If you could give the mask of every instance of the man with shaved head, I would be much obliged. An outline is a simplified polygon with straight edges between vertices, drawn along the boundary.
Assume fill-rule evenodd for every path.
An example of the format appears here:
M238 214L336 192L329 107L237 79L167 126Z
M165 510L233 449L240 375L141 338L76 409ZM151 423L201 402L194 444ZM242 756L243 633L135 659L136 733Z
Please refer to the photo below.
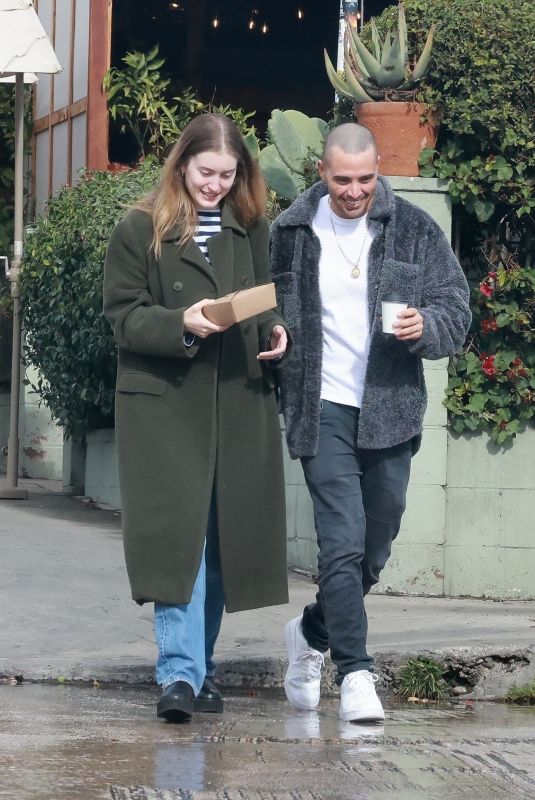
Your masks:
M318 543L319 590L315 600L284 628L289 660L284 686L289 702L301 709L314 709L319 702L321 670L327 650L337 668L341 720L356 722L384 720L384 710L376 693L373 660L367 650L367 622L364 599L386 564L404 512L411 459L419 447L427 398L421 358L438 359L454 354L463 344L470 324L469 293L465 277L442 230L426 212L394 194L387 180L380 175L376 144L369 130L353 122L336 127L327 137L318 169L321 180L301 195L272 225L272 270L282 313L294 336L293 355L281 371L281 404L290 456L300 458L313 504ZM383 332L381 302L394 295L408 306L398 313L392 332Z

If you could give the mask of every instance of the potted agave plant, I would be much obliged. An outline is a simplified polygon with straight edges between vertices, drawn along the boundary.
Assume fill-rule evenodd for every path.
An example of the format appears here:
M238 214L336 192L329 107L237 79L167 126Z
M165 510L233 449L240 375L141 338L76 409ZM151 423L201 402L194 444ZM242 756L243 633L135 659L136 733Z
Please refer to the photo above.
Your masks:
M403 1L398 8L398 30L394 34L389 30L381 41L375 21L371 20L373 53L365 46L355 29L347 24L344 42L344 65L343 76L338 74L325 50L325 61L328 77L337 93L353 99L355 103L355 115L359 123L369 128L375 135L380 156L380 170L385 175L418 176L418 157L422 149L435 146L438 129L437 119L427 111L425 107L415 99L416 91L428 68L434 38L434 25L430 29L423 51L414 65L410 63L407 44L408 38Z

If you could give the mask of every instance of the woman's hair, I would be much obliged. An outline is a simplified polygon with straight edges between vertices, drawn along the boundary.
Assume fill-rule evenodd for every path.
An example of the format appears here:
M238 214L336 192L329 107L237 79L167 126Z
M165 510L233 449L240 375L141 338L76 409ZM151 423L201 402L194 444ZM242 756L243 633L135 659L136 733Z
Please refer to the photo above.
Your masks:
M154 235L151 247L159 258L162 238L177 223L181 231L178 245L183 245L193 236L198 223L198 214L191 197L186 187L182 171L191 157L204 152L227 153L237 158L236 176L231 189L224 199L229 203L237 219L244 225L248 225L264 213L266 201L265 184L259 166L251 155L238 128L231 119L222 114L206 113L193 119L183 130L179 138L172 148L164 164L159 185L133 206L150 214L153 220Z

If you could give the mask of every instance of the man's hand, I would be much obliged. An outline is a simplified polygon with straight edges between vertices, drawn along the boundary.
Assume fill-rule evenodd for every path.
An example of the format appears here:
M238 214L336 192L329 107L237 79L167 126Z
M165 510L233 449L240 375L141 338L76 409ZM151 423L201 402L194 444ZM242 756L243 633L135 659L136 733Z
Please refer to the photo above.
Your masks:
M402 341L417 340L422 336L424 320L422 316L416 308L408 308L399 312L397 316L397 320L393 323L394 334L397 339Z
M280 325L275 325L270 336L269 344L271 350L259 353L257 357L258 360L268 360L279 359L285 354L288 342L286 330Z
M217 325L206 318L202 311L203 307L214 302L214 299L204 299L185 309L183 321L184 331L190 332L203 339L214 333L222 333L228 329L231 325Z

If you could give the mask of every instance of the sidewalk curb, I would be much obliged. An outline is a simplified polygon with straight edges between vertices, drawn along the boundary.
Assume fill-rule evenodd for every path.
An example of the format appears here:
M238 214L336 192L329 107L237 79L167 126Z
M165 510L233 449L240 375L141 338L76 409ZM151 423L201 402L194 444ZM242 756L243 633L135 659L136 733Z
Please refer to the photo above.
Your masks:
M448 682L457 688L455 694L465 699L482 700L502 700L510 687L535 681L535 646L522 648L451 648L442 650L396 651L378 653L375 658L376 670L379 675L379 689L388 692L395 687L397 670L411 658L421 656L434 659L443 665ZM154 686L154 665L141 661L128 664L104 663L93 661L78 663L69 663L61 659L45 662L33 659L17 664L7 663L7 659L0 659L0 677L13 678L32 683L97 683L102 686ZM239 659L224 659L218 663L217 679L222 688L253 692L257 690L282 690L287 661L282 658L260 658L244 657ZM322 680L322 693L327 697L338 693L335 683L335 669L328 658Z

